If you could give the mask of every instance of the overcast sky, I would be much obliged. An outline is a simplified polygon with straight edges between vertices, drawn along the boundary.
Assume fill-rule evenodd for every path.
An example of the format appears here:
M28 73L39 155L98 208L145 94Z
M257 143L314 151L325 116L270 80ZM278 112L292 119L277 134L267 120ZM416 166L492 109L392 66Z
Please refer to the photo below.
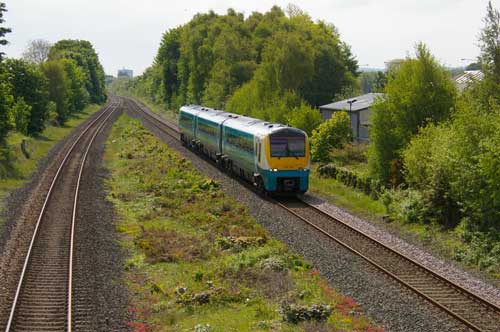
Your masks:
M5 25L14 31L6 36L10 43L4 50L9 57L19 57L29 41L41 38L53 42L66 38L88 40L92 42L107 73L116 76L117 69L124 67L133 69L135 74L139 74L152 63L162 35L166 30L188 22L194 14L212 9L218 13L225 13L229 7L248 16L253 11L266 12L275 4L285 8L288 3L293 3L310 14L313 20L322 20L333 24L338 28L342 39L351 45L361 67L384 67L384 62L396 58L401 58L412 52L416 41L424 41L441 63L450 66L467 65L470 61L460 59L472 59L478 56L477 39L486 12L487 0L319 0L271 1L259 0L245 1L207 0L203 1L183 0L170 1L166 0L4 0L9 11L4 15ZM493 0L494 7L500 10L500 0Z

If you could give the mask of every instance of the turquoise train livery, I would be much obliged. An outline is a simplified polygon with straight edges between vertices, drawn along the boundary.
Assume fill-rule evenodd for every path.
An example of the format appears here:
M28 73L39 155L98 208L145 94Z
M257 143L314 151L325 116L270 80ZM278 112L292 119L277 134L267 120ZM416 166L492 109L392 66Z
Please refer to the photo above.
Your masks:
M270 193L303 193L307 191L310 165L310 155L308 137L304 131L277 123L270 123L262 120L195 105L180 107L178 124L180 129L182 142L213 159L223 168L250 181L261 190Z

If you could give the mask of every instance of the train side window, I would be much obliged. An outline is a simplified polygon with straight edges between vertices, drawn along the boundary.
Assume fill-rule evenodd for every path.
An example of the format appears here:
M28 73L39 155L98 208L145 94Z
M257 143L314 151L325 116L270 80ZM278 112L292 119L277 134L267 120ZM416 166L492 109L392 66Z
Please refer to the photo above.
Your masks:
M258 152L258 161L260 164L261 160L261 144L259 141L258 146L258 150L257 148Z

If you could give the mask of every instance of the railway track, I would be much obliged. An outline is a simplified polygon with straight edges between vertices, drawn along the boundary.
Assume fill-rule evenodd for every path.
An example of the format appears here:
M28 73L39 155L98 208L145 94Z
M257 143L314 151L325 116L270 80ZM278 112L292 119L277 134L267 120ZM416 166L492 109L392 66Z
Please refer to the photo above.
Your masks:
M275 203L312 227L330 239L338 243L362 258L386 274L467 326L471 330L479 332L500 332L500 308L495 304L488 301L443 277L408 257L386 246L368 235L297 197L271 198ZM179 139L179 131L176 126L134 101L130 100L134 107L144 113L158 129L164 131L175 139Z
M6 326L4 331L66 331L79 330L85 316L85 308L77 308L73 311L73 249L75 241L75 224L77 220L78 194L80 183L88 153L96 137L109 118L119 108L119 101L114 100L102 110L100 114L85 127L65 154L63 159L52 181L39 214L19 279Z
M343 246L427 300L463 323L472 330L480 332L500 332L500 308L494 304L447 280L441 276L408 257L386 246L378 241L318 208L305 202L299 198L275 198L276 203L327 237Z

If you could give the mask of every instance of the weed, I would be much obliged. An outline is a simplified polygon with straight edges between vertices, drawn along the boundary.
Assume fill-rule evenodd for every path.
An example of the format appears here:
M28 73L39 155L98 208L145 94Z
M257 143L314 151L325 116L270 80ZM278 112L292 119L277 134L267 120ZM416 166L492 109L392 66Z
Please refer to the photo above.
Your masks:
M134 121L122 116L117 122L110 138L113 143L107 147L106 159L113 174L109 181L110 199L114 202L120 217L116 228L123 234L122 245L131 253L126 262L126 279L135 308L130 329L136 331L147 331L154 326L156 330L197 331L238 331L247 332L257 330L284 331L327 330L335 325L326 318L326 309L317 303L334 306L341 297L318 275L310 272L311 266L299 256L290 252L286 246L268 236L265 230L250 217L245 207L225 195L218 182L208 179L193 169L190 162L171 151ZM290 310L307 319L299 324L281 320L277 310L282 300L294 300ZM334 318L345 323L345 330L354 330L353 319L339 314Z

